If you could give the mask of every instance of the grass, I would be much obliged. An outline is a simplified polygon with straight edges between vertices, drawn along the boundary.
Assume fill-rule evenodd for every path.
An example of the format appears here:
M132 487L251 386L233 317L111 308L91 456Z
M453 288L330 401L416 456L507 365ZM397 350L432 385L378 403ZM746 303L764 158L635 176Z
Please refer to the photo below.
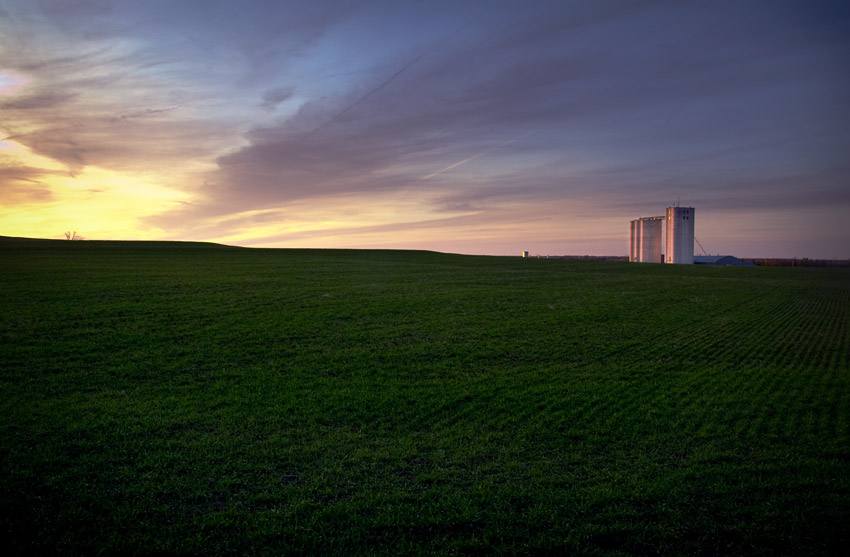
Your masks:
M0 238L0 387L3 417L0 427L0 526L12 552L224 554L345 553L521 553L777 555L847 553L850 542L850 274L846 269L722 268L468 256L398 251L249 250L208 244L38 241Z

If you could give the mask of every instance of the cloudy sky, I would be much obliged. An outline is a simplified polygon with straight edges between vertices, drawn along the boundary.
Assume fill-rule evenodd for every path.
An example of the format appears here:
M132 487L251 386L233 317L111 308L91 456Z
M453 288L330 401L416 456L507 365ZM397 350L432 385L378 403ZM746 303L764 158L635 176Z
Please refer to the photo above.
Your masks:
M0 235L60 238L70 228L91 239L204 240L258 247L408 248L479 254L627 254L629 220L659 214L675 203L696 207L696 237L708 252L749 256L850 258L850 4L843 1L495 0L220 0L0 0Z

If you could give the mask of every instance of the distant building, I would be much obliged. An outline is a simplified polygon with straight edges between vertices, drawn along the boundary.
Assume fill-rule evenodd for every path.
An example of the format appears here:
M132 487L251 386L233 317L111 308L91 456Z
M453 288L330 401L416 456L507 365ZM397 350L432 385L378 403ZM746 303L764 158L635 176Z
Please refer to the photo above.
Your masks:
M523 251L522 253L522 257L525 258L529 258L529 252L527 251Z
M666 230L665 263L680 264L694 264L694 215L695 211L693 207L667 207L666 212Z
M755 263L751 261L743 261L731 255L717 255L713 256L694 256L694 264L721 266L755 266Z

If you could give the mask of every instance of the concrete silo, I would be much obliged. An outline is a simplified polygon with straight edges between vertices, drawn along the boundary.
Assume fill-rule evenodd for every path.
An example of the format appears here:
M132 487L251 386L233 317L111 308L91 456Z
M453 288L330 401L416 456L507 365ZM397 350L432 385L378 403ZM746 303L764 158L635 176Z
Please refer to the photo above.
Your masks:
M639 261L644 262L661 263L662 229L662 218L658 217L645 217L640 220L641 235L640 248L640 256Z
M661 256L662 236L662 225L663 217L644 217L630 222L630 232L629 261L634 262L653 262L658 263L662 262Z
M666 231L665 262L676 264L693 264L694 260L694 207L667 207L666 212Z

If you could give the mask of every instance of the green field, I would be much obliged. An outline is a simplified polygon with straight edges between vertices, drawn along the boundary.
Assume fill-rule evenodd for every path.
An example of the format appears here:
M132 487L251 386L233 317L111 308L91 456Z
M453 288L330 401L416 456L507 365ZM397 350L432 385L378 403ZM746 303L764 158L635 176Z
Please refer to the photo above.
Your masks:
M468 256L396 251L253 250L204 244L40 241L0 238L0 387L2 394L0 506L4 539L13 552L218 554L353 553L574 553L763 555L838 554L850 552L850 269L726 268Z

